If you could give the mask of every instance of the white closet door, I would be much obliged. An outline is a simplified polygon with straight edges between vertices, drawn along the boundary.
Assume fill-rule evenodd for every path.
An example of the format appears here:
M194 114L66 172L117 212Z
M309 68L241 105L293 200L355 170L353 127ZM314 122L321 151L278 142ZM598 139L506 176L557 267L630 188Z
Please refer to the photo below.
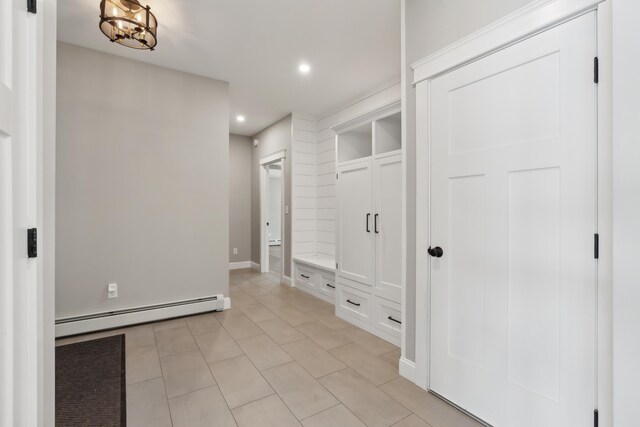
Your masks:
M374 215L372 203L372 182L371 159L361 162L339 167L338 171L339 177L337 183L338 209L338 244L337 251L338 275L361 283L369 286L373 286L374 220Z
M423 95L430 93L430 113L418 112L431 123L431 245L443 248L444 256L431 259L431 330L430 389L497 427L552 427L587 426L593 423L595 383L596 262L594 258L594 234L596 230L596 86L593 80L596 20L594 11L432 80L428 90L420 90Z
M375 201L374 232L376 240L376 284L375 293L379 296L400 303L401 291L401 270L402 266L401 253L402 214L401 209L402 197L402 164L400 155L374 159L374 197Z

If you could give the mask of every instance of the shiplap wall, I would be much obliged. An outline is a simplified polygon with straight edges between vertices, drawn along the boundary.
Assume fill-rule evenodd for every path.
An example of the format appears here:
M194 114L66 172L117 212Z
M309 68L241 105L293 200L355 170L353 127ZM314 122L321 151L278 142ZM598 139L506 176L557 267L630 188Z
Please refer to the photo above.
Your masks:
M316 120L306 118L294 113L292 123L292 228L293 236L292 255L317 254L316 236L317 227L316 164Z

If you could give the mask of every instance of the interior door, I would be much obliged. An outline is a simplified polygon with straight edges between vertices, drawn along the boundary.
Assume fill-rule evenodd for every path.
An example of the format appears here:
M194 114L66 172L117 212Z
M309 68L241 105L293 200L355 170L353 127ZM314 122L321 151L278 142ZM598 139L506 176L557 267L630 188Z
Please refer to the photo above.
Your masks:
M338 216L337 274L342 277L353 280L365 285L373 286L373 278L374 224L372 196L372 176L371 159L338 167L337 195L338 203Z
M43 307L41 267L36 258L27 258L27 229L36 227L39 221L38 210L41 206L41 197L38 193L41 176L38 161L41 151L38 107L42 89L39 81L42 70L40 37L42 29L42 18L26 11L26 3L12 0L0 0L0 426L42 425L43 396L39 393L43 390L43 351L41 343L43 339L42 315Z
M374 229L376 244L376 251L375 276L376 280L375 295L400 303L401 293L402 243L401 239L402 233L402 191L402 164L400 155L386 157L374 159L374 198L375 202Z
M592 425L595 387L596 262L594 258L594 234L596 230L596 186L597 182L596 97L593 70L596 35L595 12L591 12L430 81L431 201L430 244L443 250L442 256L432 249L431 270L430 389L496 427L559 427Z

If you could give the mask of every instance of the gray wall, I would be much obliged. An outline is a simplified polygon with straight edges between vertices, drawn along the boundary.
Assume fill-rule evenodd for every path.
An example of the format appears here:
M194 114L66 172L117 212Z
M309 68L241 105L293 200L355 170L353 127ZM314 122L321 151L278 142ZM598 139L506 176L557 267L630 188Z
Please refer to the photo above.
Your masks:
M407 273L406 277L407 297L407 325L415 325L415 284L416 246L415 233L416 229L415 204L416 185L415 140L415 90L411 84L413 77L411 64L464 37L532 2L531 0L403 0L404 39L403 54L403 95L405 102L405 126L403 130L405 135L407 183ZM404 356L411 360L415 360L415 330L407 327L407 346Z
M289 206L289 212L291 212L291 199L292 189L291 176L292 116L287 117L275 123L253 137L259 140L259 146L252 149L252 261L260 264L260 208L259 163L261 158L282 149L287 149L287 157L285 163L285 206ZM291 214L285 214L285 228L283 232L283 241L285 245L284 267L286 276L291 277Z
M230 200L229 211L230 216L229 223L229 252L230 262L240 262L251 261L251 186L252 164L252 141L249 137L231 134L230 138L229 167L229 196ZM238 255L233 255L233 248L238 248Z
M56 270L56 317L62 317L228 293L229 185L229 107L228 84L67 44L59 44L57 77ZM111 281L119 284L119 298L107 300L107 285Z

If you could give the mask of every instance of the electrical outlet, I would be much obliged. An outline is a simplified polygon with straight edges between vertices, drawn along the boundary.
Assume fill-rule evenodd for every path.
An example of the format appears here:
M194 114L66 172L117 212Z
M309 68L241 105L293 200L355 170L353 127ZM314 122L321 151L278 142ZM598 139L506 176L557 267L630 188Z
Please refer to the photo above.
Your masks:
M117 283L111 283L107 285L108 297L109 299L118 297L118 287Z
M238 254L238 250L237 248L233 248L233 254L236 255Z
M287 204L285 207L285 214L287 214L288 216L289 212L289 207Z

